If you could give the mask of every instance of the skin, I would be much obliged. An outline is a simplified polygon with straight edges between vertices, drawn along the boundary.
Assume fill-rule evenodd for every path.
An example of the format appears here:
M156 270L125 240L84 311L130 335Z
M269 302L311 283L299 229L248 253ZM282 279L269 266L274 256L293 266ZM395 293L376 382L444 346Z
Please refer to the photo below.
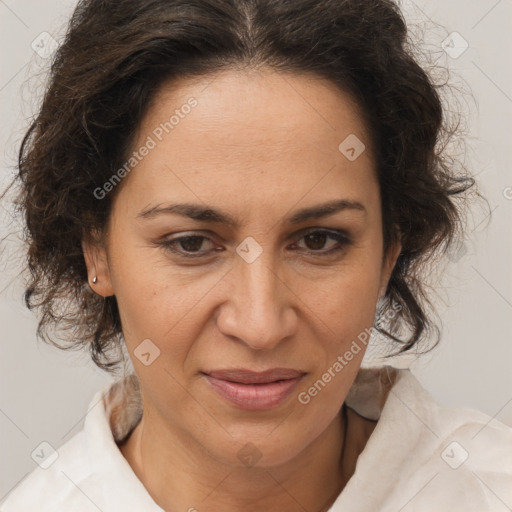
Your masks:
M223 71L213 76L176 81L161 88L139 127L134 150L142 146L154 129L192 96L199 102L125 178L115 194L111 216L102 242L82 242L91 286L99 295L117 297L127 347L140 383L144 406L143 419L120 450L155 501L165 510L231 511L326 510L342 490L372 429L350 412L348 428L340 409L360 366L365 347L305 406L296 397L318 380L364 329L373 325L377 301L384 291L401 247L395 245L383 256L380 196L371 146L360 112L350 96L319 77L262 70ZM279 407L263 411L244 411L230 404L212 390L200 372L235 367L259 371L277 366L307 371L297 390ZM188 202L221 210L238 219L238 228L209 221L199 221L169 213L140 218L139 213L160 204ZM297 210L340 199L359 202L365 209L349 209L291 226L286 219ZM159 244L162 240L192 235L208 237L201 242L175 244L174 250L202 252L201 258L184 258ZM367 148L355 161L349 161L337 148L349 134L355 134ZM161 353L148 367L141 363L133 352L148 337ZM264 251L250 264L235 251L246 237L253 237ZM313 239L303 231L311 228L346 232L351 242L343 245L328 236ZM254 466L246 466L236 454L250 442L261 456ZM350 446L343 451L343 432L351 431ZM338 247L339 251L326 255L327 250Z

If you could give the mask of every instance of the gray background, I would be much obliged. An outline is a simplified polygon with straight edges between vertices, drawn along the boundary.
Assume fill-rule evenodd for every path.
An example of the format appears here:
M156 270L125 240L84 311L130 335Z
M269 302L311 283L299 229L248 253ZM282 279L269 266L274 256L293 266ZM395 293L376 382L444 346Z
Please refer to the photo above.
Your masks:
M463 90L469 87L475 99L465 96L459 105L468 112L466 163L476 176L493 212L490 219L485 208L475 207L469 218L469 238L447 264L442 282L437 288L435 301L444 326L442 343L431 353L415 361L397 360L396 365L411 364L414 372L439 403L476 408L512 426L512 359L511 355L512 281L511 277L512 189L510 138L512 131L511 38L512 0L404 1L401 5L412 28L424 26L426 31L424 49L442 66L449 66L451 79ZM37 465L29 455L44 440L57 448L79 431L93 394L112 379L89 363L87 356L75 352L62 352L35 340L36 320L22 305L23 282L16 278L17 266L23 256L16 239L16 226L3 211L0 234L9 238L4 242L0 268L0 366L0 500ZM5 185L13 167L20 139L37 104L49 58L36 54L31 45L45 31L59 41L75 0L0 0L0 113L2 160L1 185ZM456 31L467 41L469 48L455 59L443 50L443 40Z

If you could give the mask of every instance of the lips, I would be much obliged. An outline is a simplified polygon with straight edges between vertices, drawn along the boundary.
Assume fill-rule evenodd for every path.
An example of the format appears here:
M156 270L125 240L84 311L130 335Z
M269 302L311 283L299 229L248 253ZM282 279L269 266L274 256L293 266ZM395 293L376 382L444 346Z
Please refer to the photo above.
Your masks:
M208 375L214 378L236 383L247 384L266 384L282 380L294 379L303 375L305 373L298 370L283 368L274 368L262 372L258 372L244 369L216 370L207 372Z
M292 392L305 374L303 371L285 368L274 368L260 372L244 369L229 369L204 372L203 375L215 392L231 404L239 408L249 410L263 410L276 407L284 402Z

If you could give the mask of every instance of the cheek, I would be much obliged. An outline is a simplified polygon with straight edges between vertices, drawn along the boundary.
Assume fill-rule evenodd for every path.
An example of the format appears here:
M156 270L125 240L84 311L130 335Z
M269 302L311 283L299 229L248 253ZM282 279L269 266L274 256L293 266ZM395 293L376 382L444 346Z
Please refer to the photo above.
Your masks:
M316 288L317 293L310 296L311 300L307 306L312 311L311 322L315 322L318 327L317 334L317 346L311 347L317 354L315 370L300 390L298 401L304 406L303 413L327 421L332 419L339 409L360 367L367 346L374 321L380 273L378 266L362 265L358 267L352 267L351 271L341 272L319 293L320 287Z
M172 361L179 361L185 357L194 341L200 334L208 315L207 307L209 307L208 292L212 292L219 280L217 273L184 273L159 257L157 261L145 248L131 251L119 258L112 274L114 288L119 308L125 341L131 355L143 339L150 339L157 345L163 355L169 351Z
M199 293L205 287L190 287L181 286L170 279L166 280L157 272L145 274L141 273L128 283L124 283L116 288L116 296L118 301L121 318L127 344L132 345L145 338L153 338L160 343L163 339L171 337L175 340L185 324L184 319L193 314L194 306L204 293Z
M334 332L350 333L353 329L364 328L373 323L380 282L380 267L376 264L369 265L361 264L341 268L330 278L321 283L310 284L309 302L308 307L319 315Z

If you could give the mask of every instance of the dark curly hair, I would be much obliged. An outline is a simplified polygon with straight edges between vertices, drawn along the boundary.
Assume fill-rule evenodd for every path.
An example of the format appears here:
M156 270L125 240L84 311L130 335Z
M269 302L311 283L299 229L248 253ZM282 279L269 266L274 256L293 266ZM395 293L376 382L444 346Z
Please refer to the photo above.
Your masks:
M462 213L456 202L475 182L464 172L455 172L454 160L446 155L446 143L457 131L449 124L436 86L414 54L402 13L392 0L80 0L73 14L65 38L54 57L42 105L21 143L16 180L20 188L16 203L24 218L29 278L24 296L27 307L40 310L38 336L62 348L88 347L96 365L110 372L120 365L110 352L124 341L115 295L104 299L89 288L81 241L95 230L102 234L108 221L113 198L120 186L99 201L93 193L127 161L138 125L161 84L174 78L208 76L222 70L267 67L280 71L310 73L328 80L353 97L363 112L374 150L382 201L384 251L399 237L403 246L376 317L398 304L399 313L387 327L376 324L379 331L400 345L398 352L408 351L429 334L435 333L438 342L439 330L427 312L430 304L425 290L426 265L450 246L462 224Z

